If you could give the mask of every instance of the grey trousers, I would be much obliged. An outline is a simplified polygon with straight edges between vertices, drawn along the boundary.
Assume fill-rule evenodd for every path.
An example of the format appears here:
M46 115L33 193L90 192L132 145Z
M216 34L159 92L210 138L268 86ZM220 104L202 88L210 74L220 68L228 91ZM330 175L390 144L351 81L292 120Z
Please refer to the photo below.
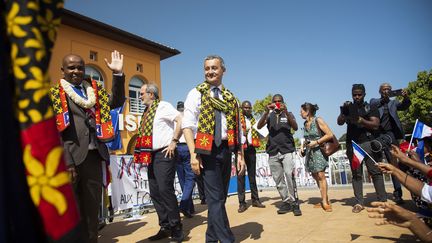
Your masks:
M283 154L279 153L274 156L270 156L268 161L270 169L278 191L281 197L283 202L295 202L294 191L294 187L292 177L292 173L295 166L293 153L289 153Z

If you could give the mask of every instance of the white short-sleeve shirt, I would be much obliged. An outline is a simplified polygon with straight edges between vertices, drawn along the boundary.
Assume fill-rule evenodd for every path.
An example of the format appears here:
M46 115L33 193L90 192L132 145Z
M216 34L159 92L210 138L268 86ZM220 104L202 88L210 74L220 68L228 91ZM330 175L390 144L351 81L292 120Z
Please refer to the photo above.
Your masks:
M157 150L164 147L168 146L171 142L174 134L175 122L176 117L180 114L170 103L161 100L156 111L153 123L153 150Z

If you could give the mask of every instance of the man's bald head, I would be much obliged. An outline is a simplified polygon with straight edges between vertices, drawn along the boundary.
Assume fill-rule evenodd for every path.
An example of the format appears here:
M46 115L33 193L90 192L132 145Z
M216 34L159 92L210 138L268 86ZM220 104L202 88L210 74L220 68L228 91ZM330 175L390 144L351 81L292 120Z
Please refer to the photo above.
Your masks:
M71 61L75 61L82 62L83 65L85 65L83 58L81 56L74 54L69 54L65 56L64 57L62 61L62 67L65 67L66 64Z
M65 80L72 84L76 85L80 85L81 84L84 77L85 71L85 65L84 61L80 56L73 54L67 54L63 59L62 65L61 69Z

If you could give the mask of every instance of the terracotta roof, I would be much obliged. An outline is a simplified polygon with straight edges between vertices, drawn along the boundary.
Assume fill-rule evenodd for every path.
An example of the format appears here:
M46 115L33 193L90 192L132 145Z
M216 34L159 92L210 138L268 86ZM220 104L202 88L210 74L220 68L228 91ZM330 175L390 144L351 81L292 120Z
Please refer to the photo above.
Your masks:
M180 54L180 51L176 49L144 38L122 30L120 29L88 17L66 9L63 9L62 20L62 24L63 24L79 29L123 43L145 50L146 50L159 55L161 60Z

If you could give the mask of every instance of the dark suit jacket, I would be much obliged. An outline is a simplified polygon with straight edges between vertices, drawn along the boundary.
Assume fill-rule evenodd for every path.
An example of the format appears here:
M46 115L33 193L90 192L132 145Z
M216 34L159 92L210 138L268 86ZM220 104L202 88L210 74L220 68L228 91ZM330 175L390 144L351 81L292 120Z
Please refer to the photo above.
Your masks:
M88 148L90 141L90 136L93 136L96 142L97 149L102 158L107 161L109 160L109 153L105 143L101 142L98 140L95 132L91 132L89 125L85 121L87 117L85 110L73 102L66 94L69 109L70 125L61 133L61 137L63 144L66 163L67 166L81 164L87 156L88 152ZM112 109L122 106L125 100L125 92L124 87L125 77L113 75L113 79L112 94L109 98L109 104ZM95 122L93 117L93 119L93 125ZM83 82L88 82L84 80Z
M403 139L404 137L404 133L403 128L398 115L397 112L398 111L404 110L408 109L411 103L409 98L407 96L406 99L405 97L401 103L397 100L390 100L388 104L389 114L391 118L393 118L394 121L397 127L393 129L393 133L396 139ZM380 102L381 98L372 98L370 101L371 108L372 107L378 108L378 110L380 114L380 120L382 117L384 112L384 108L382 106Z

